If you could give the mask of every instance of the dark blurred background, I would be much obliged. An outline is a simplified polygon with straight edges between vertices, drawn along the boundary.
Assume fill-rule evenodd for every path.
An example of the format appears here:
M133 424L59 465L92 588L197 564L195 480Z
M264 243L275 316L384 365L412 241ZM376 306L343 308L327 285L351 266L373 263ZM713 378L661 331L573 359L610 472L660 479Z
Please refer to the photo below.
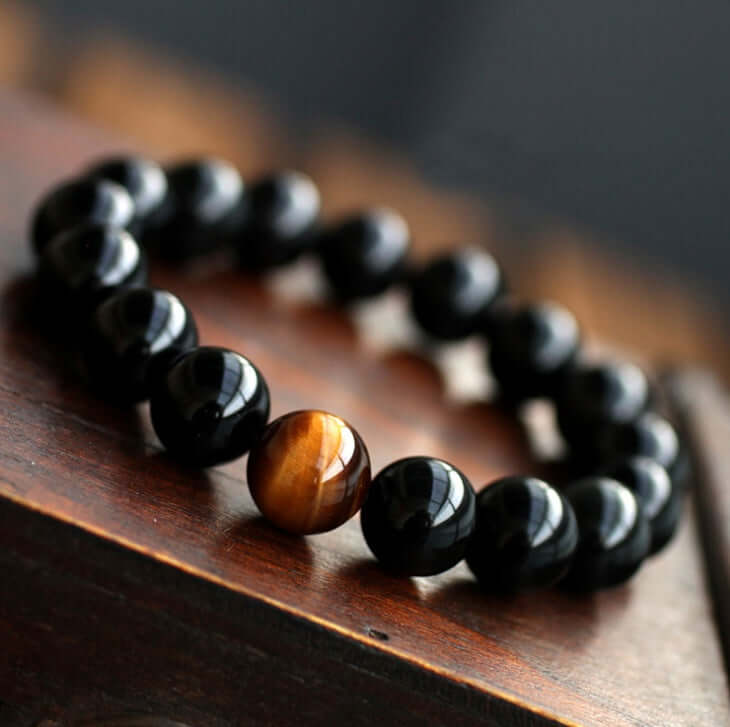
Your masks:
M452 4L425 0L371 0L367 3L326 0L305 3L258 0L124 0L41 0L35 4L73 32L105 25L255 85L298 128L324 119L341 120L389 144L413 160L428 178L527 210L552 213L584 223L650 264L671 265L685 276L707 285L717 302L730 309L730 287L726 282L730 228L727 194L730 184L730 6L729 2L664 0L544 3L521 0L464 0Z
M0 108L1 122L13 124L13 102L31 105L31 117L101 135L111 151L130 146L161 160L204 153L229 159L249 181L264 171L292 165L311 175L321 190L325 220L368 205L389 204L402 213L412 229L414 257L421 260L450 246L482 243L499 258L517 295L556 300L576 312L588 339L627 349L651 361L706 365L730 380L730 288L725 281L730 220L724 195L730 186L730 89L725 77L730 57L730 4L702 0L693 4L670 0L550 3L500 0L443 4L428 0L353 2L322 0L306 3L254 0L124 0L0 0Z

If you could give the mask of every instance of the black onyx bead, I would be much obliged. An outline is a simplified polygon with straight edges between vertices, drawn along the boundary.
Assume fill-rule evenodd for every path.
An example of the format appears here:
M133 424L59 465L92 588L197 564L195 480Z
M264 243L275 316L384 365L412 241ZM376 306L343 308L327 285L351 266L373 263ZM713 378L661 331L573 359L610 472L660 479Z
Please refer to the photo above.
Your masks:
M244 209L239 217L239 225L233 236L233 242L237 249L242 267L254 271L260 271L287 264L312 246L314 230L320 213L320 195L312 180L299 172L285 171L261 180L250 187L243 201Z
M645 412L634 421L608 426L598 434L596 443L598 456L606 463L623 456L645 456L655 461L671 474L678 462L680 455L680 443L674 428L666 419L653 412Z
M572 368L563 378L555 399L559 428L569 444L573 447L573 454L579 457L587 458L595 456L596 438L606 426L625 423L634 420L644 411L649 401L649 385L643 372L633 364L622 362L588 365Z
M650 551L651 533L649 523L635 495L626 487L615 480L604 477L589 477L573 483L565 490L565 496L573 508L578 525L579 541L570 571L564 581L566 586L579 590L593 590L613 586L624 582L636 572Z
M198 341L197 329L191 313L177 297L166 291L147 288L124 289L99 305L92 316L85 347L85 359L88 376L96 388L112 399L133 402L145 399L176 358L196 346Z
M86 223L57 234L45 247L40 262L40 273L44 286L43 293L65 311L72 307L78 314L90 313L99 302L109 295L124 287L144 285L147 279L147 268L145 256L134 239L126 230L95 223Z
M167 178L161 167L153 161L134 156L124 156L105 159L98 162L87 171L88 176L97 179L107 179L124 187L134 202L134 217L128 228L138 240L142 240L146 226L154 223L155 217L161 214L167 194Z
M325 231L320 240L319 251L325 275L334 294L338 299L346 301L378 295L404 276L406 264L406 258L410 243L408 226L400 215L388 209L378 208L352 217Z
M59 233L83 223L96 223L125 228L133 221L135 210L133 200L123 187L109 180L85 178L64 183L55 188L42 199L34 214L31 225L31 238L34 249L39 255L48 243Z
M547 587L557 582L568 572L578 541L578 530L572 508L558 491L546 483L536 478L515 476L501 479L487 486L477 497L476 528L470 542L466 557L467 563L481 584L490 591L509 592L530 588Z
M518 402L526 398L553 395L557 389L562 376L574 362L580 343L579 327L573 315L561 306L547 302L516 307L506 305L495 313L489 338L489 363L504 398Z
M198 159L177 164L167 169L168 192L166 201L157 221L150 225L146 236L152 246L165 258L174 261L183 261L218 249L227 241L240 209L244 186L238 171L228 163L215 159Z
M468 336L483 328L490 307L503 287L502 274L494 258L484 251L468 248L435 259L414 276L411 282L411 310L415 319L426 333L438 339L457 340Z
M446 462L428 457L411 457L389 464L374 478L361 512L362 531L370 549L383 566L398 573L411 576L424 576L439 573L457 564L464 556L475 522L475 496L471 484L461 472Z
M270 401L268 386L257 368L243 356L227 349L212 347L202 347L183 355L161 378L152 391L150 412L154 428L159 438L168 451L183 462L204 467L235 459L247 452L258 439L265 428L269 413Z
M618 461L604 470L602 475L616 480L632 491L636 496L651 527L651 552L656 553L668 543L676 531L681 516L682 504L682 489L673 483L666 470L655 461L646 457L636 456Z

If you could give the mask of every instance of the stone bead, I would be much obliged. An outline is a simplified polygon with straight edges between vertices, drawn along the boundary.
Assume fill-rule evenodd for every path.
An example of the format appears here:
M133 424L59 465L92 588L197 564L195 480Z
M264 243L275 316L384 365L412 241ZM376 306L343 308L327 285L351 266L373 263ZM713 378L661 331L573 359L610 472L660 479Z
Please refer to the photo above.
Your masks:
M182 462L202 467L214 465L240 457L259 439L268 419L270 402L268 386L257 368L243 356L227 349L212 347L201 347L183 355L174 363L154 386L150 402L150 410L153 426L159 438L168 451Z
M426 333L438 339L455 340L464 338L483 328L490 307L502 289L503 285L502 274L494 258L483 250L467 248L439 257L428 264L411 280L411 311L415 319Z
M234 167L221 160L204 158L183 162L167 169L168 194L164 209L156 223L150 227L147 237L150 243L164 258L174 261L182 261L217 250L228 240L240 210L244 187L241 177Z
M123 229L95 223L84 223L57 235L46 245L41 256L39 272L42 280L44 296L57 308L66 311L72 309L81 316L91 312L100 301L121 288L144 285L147 280L147 266L145 256L132 236Z
M261 180L250 187L243 201L245 210L239 217L239 224L232 237L238 252L241 267L253 271L261 271L288 264L313 245L315 228L320 212L320 198L318 190L310 178L298 172L284 171Z
M578 543L578 529L572 508L558 491L537 478L512 476L501 479L487 486L477 497L476 529L470 541L466 557L467 563L481 584L488 590L496 592L511 592L524 589L547 587L557 582L567 573Z
M248 482L253 499L264 517L280 529L297 534L308 534L328 531L344 523L360 509L371 480L370 459L365 445L357 432L346 422L339 417L322 411L307 410L288 413L270 423L259 441L250 452L247 469Z
M563 307L548 301L534 304L519 306L504 305L494 316L489 339L489 361L491 370L499 384L501 395L508 400L519 401L527 398L553 395L557 389L562 376L574 362L580 343L579 327L573 315Z
M410 232L404 219L395 212L384 208L376 208L349 218L325 231L319 241L318 249L324 272L332 291L337 299L345 301L376 296L401 279L405 275L407 253L410 245Z
M386 569L405 575L422 576L437 574L457 564L464 556L475 525L475 494L469 481L460 471L446 462L435 458L419 456L399 460L385 467L374 479L361 513L361 524L363 533L370 550Z
M620 584L627 580L637 571L649 552L651 541L650 525L636 497L629 489L615 480L603 477L588 477L572 484L565 490L565 496L573 508L578 525L579 541L570 571L564 582L567 587L579 590L594 590Z
M177 297L166 291L147 288L122 290L104 301L93 313L85 346L85 358L87 373L94 386L109 398L129 402L144 400L175 359L198 344L197 329L191 313Z
M588 458L595 456L596 436L606 427L633 421L644 411L649 401L649 386L645 375L636 365L625 362L583 365L571 369L563 379L555 400L559 428L577 457Z
M60 233L83 223L95 223L124 228L133 222L135 210L133 200L125 189L112 181L88 178L83 178L63 183L56 187L42 199L33 216L31 226L31 236L33 248L37 254L41 253L50 240Z
M678 462L680 455L680 442L674 428L666 419L651 411L644 413L635 420L605 427L597 436L596 445L598 457L605 463L621 457L638 456L647 457L655 461L671 474Z
M603 470L601 474L619 482L633 492L642 507L651 528L651 553L656 553L669 542L676 531L681 516L682 506L682 489L673 482L664 468L653 460L646 457L634 456L616 462Z
M92 178L109 180L124 187L134 202L134 217L128 228L138 240L143 240L145 228L154 222L155 217L160 215L167 196L167 178L162 168L156 162L135 156L121 156L108 158L99 161L88 170L87 175Z

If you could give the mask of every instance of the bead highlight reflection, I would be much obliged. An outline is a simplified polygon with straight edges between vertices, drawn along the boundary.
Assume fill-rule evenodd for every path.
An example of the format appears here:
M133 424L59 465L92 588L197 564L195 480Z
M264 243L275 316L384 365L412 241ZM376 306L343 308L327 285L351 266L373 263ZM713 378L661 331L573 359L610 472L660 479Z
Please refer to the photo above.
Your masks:
M85 359L88 375L93 384L107 396L119 400L135 402L146 398L158 380L177 357L197 345L197 328L190 312L177 297L166 291L147 288L126 289L116 294L97 307L91 319L85 347Z
M588 477L572 484L566 490L566 497L574 509L579 531L579 545L570 571L564 582L567 586L581 590L591 590L620 584L632 576L638 569L649 552L651 540L651 532L649 524L633 493L618 481L605 477Z
M457 564L465 554L468 540L474 530L475 512L475 496L472 486L464 475L449 463L430 457L411 457L391 463L375 477L361 515L361 524L364 536L373 554L388 569L407 575L432 575L443 571Z
M210 466L236 458L247 452L261 434L269 415L269 392L265 381L254 365L241 355L227 349L212 347L200 347L185 355L172 365L153 390L150 409L153 425L158 436L167 449L184 461L201 466Z
M361 438L349 424L335 415L320 411L305 410L289 413L272 422L266 429L260 440L250 453L247 472L251 494L262 514L277 527L296 534L309 534L330 530L345 522L359 510L370 483L370 462L367 450Z
M572 509L558 491L543 481L532 477L507 477L490 484L477 495L477 525L466 556L468 565L485 588L495 591L511 591L536 587L546 587L558 581L567 572L578 542L578 529Z

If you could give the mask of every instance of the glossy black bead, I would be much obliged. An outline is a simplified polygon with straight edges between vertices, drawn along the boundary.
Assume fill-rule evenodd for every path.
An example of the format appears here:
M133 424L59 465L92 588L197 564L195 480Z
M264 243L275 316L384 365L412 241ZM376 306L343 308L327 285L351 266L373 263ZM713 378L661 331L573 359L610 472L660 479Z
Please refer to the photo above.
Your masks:
M469 336L482 328L490 307L503 287L502 274L494 258L486 252L476 249L468 248L447 254L432 261L411 279L411 310L415 319L426 333L438 339L456 340Z
M90 313L99 302L121 288L144 285L147 279L147 268L145 256L134 239L125 229L94 223L85 223L56 235L45 247L42 254L39 269L46 297L66 313L71 307L79 314Z
M133 200L125 189L112 181L86 177L66 182L56 187L41 200L33 216L31 226L31 238L34 249L39 255L48 243L59 233L83 223L96 223L125 228L133 221L135 210Z
M197 329L190 311L177 297L166 291L147 288L126 289L107 299L97 308L92 316L85 347L85 361L88 375L94 386L111 399L133 402L145 399L177 357L195 347L198 341Z
M121 156L101 160L89 169L87 173L89 177L97 179L107 179L124 187L134 202L134 217L128 228L138 241L143 240L145 229L161 215L167 196L167 178L162 168L156 162L135 156Z
M527 398L554 395L564 374L574 362L580 343L579 327L573 315L561 306L548 302L519 306L504 305L495 315L489 339L489 361L491 370L499 385L501 395L507 399L517 401Z
M590 477L575 482L566 489L565 496L573 508L578 525L579 541L570 571L563 582L566 586L579 590L595 590L620 584L632 576L639 568L650 551L651 531L649 523L635 495L626 487L617 481L606 477Z
M676 531L681 516L682 506L682 489L673 482L665 469L655 461L646 457L634 456L616 462L603 470L602 475L618 481L632 491L636 496L651 527L651 553L656 553L668 543Z
M289 263L313 245L314 232L320 211L320 195L312 180L299 172L285 171L258 181L249 188L244 200L245 209L239 218L240 224L233 236L233 242L237 249L241 266L252 271L261 271Z
M167 169L168 192L166 201L157 221L149 227L146 237L161 256L172 261L183 261L219 249L228 240L239 213L244 187L238 171L228 163L215 159L197 159L177 164Z
M270 403L268 386L257 368L243 356L227 349L212 347L201 347L180 357L163 376L153 389L150 408L153 426L160 440L171 454L182 461L199 466L210 466L237 458L247 452L261 435L268 419Z
M645 456L655 461L671 474L678 462L680 455L680 443L674 427L665 419L656 413L650 411L644 413L632 421L605 427L597 436L596 445L598 455L603 462L608 462L624 456Z
M320 239L318 248L324 272L330 287L337 299L346 301L378 295L394 283L402 279L405 272L407 255L410 244L410 234L407 225L401 216L391 210L377 208L347 219L325 231Z
M578 530L572 508L558 491L546 483L536 478L514 476L501 479L487 486L477 495L476 529L470 541L466 556L467 563L481 584L490 591L506 592L551 586L568 572L578 541Z
M637 366L625 362L575 366L570 369L562 379L555 400L559 428L577 457L588 458L595 456L596 438L605 427L633 421L644 411L649 401L649 387L646 377Z
M439 573L455 565L463 558L475 524L475 496L471 484L461 472L446 462L431 457L411 457L394 462L383 469L373 480L361 512L362 531L370 549L383 566L398 573L411 576L423 576Z

